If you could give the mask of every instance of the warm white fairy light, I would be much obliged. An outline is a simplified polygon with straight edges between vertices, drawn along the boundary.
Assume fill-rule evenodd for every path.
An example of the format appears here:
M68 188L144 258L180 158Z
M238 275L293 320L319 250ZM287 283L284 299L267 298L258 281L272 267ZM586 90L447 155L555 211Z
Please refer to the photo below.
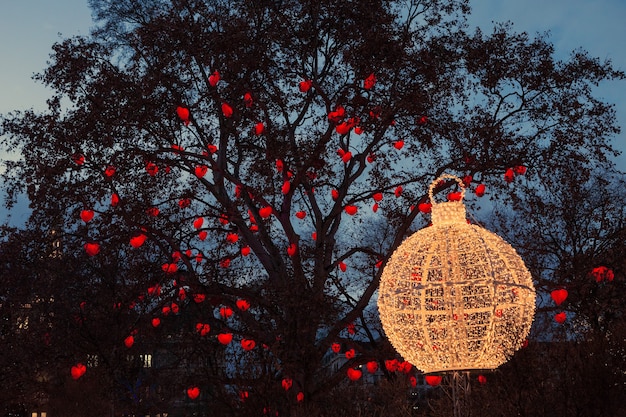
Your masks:
M455 179L462 188L462 198L465 191L461 179L445 174L430 185L429 194L432 205L432 225L413 234L400 245L390 258L381 276L378 303L383 328L389 340L402 357L425 373L459 370L493 369L506 362L523 343L529 332L535 312L535 292L530 274L516 251L499 236L479 226L468 224L464 205L462 201L436 203L433 198L433 187L442 179Z

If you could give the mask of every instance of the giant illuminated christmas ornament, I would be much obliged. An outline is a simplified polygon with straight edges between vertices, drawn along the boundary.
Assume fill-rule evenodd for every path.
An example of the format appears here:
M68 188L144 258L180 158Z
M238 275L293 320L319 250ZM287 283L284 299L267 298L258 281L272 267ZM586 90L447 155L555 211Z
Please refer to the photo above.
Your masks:
M391 343L402 357L425 373L452 371L493 369L506 362L525 341L533 320L535 308L535 292L531 276L522 260L513 247L497 235L479 226L467 223L465 206L462 201L465 193L463 182L459 178L444 174L430 185L429 195L432 206L432 224L408 237L396 250L389 259L382 274L379 291L378 306L384 331ZM458 201L435 203L432 191L441 180L455 179L462 190Z

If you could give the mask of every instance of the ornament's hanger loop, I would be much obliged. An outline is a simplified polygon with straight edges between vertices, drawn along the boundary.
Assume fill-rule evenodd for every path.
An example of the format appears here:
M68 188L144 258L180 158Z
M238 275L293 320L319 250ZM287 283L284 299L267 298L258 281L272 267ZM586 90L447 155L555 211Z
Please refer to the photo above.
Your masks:
M455 180L458 184L461 190L461 196L460 203L464 199L466 190L465 185L462 180L458 177L451 174L443 174L437 178L430 184L428 193L430 202L432 205L439 204L434 199L433 193L435 188L441 181L450 179Z

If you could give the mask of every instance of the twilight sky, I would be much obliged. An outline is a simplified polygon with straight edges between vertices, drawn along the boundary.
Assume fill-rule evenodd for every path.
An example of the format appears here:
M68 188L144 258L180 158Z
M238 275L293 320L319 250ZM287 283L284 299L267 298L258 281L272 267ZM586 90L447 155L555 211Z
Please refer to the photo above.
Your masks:
M58 0L52 1L30 0L4 0L0 11L0 115L15 109L43 109L49 92L31 79L32 75L44 69L53 43L65 37L88 34L91 23L91 15L86 0ZM626 37L626 0L534 0L474 0L470 26L479 26L487 33L491 32L492 22L512 21L516 31L525 31L532 35L538 32L550 31L557 55L565 59L573 49L581 47L601 59L611 59L615 67L626 71L626 49L623 44ZM596 91L598 96L616 104L619 122L624 132L614 140L615 145L626 153L626 82L601 85ZM21 204L11 212L11 224L20 224L26 220L27 212ZM622 171L626 171L626 154L616 160ZM7 219L7 212L0 207L0 224Z

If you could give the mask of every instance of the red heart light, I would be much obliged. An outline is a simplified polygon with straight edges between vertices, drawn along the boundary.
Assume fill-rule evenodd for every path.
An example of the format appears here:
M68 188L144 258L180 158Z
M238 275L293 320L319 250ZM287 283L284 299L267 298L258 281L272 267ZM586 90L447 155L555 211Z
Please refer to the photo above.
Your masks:
M216 146L212 144L208 144L207 147L208 151L209 149L210 154L214 154L216 153L218 149L217 146Z
M312 85L312 81L310 80L304 80L299 83L299 89L300 91L305 93L309 91Z
M218 83L220 80L220 74L216 69L209 77L209 84L213 87L215 87Z
M302 392L298 392L297 396L296 397L297 402L303 402L304 400L304 393Z
M243 299L239 299L236 301L236 305L238 309L242 311L246 311L250 308L250 304L247 300Z
M219 311L220 316L225 319L226 319L230 318L233 314L233 310L230 307L226 306L222 306Z
M565 312L560 312L555 315L554 318L555 321L560 324L564 323L566 321L567 317Z
M428 385L433 386L438 386L442 381L442 376L434 375L427 375L426 374L425 379Z
M432 208L432 204L430 203L420 203L418 206L419 211L423 213L430 213Z
M176 263L166 263L162 265L162 270L166 273L171 274L175 273L178 269Z
M261 208L259 211L260 216L265 219L266 218L267 218L271 215L273 210L272 207L268 206Z
M205 176L208 171L208 166L204 165L197 165L194 170L196 177L201 178Z
M340 135L344 135L350 132L350 131L352 127L351 123L347 122L343 122L339 124L338 124L335 129L338 134Z
M285 195L289 193L290 189L290 182L286 180L283 184L281 190L282 194Z
M556 289L551 292L551 297L557 306L558 306L565 301L568 295L568 291L565 289Z
M398 150L402 149L404 145L404 141L400 140L394 142L393 146Z
M346 359L353 359L355 356L355 351L354 349L350 349L346 351L345 354Z
M132 335L130 335L126 337L124 341L124 345L128 348L131 348L134 344L134 336Z
M238 234L234 233L229 233L228 235L227 233L226 241L231 244L233 244L237 242L239 238Z
M335 200L339 197L339 192L337 190L333 189L331 192L332 199Z
M198 217L200 218L195 219L193 223L193 227L196 229L197 229L201 228L204 222L204 218L202 217Z
M527 169L525 166L520 166L522 165L513 167L513 170L516 175L523 175L526 173Z
M90 222L93 219L94 215L94 211L92 210L82 210L80 214L81 219L86 223Z
M362 374L363 373L359 370L353 368L349 368L347 371L347 375L350 380L355 381L359 380L361 378Z
M486 188L484 184L480 184L476 187L475 192L476 196L480 197L484 196Z
M341 345L338 343L333 343L331 346L331 350L335 353L339 353L341 349Z
M146 210L146 214L152 217L156 217L159 215L160 211L158 207L151 207Z
M394 190L394 194L396 198L400 197L401 196L403 191L403 187L402 186L399 186Z
M189 109L186 108L181 106L177 106L176 112L179 118L187 125L189 124L189 119L190 113Z
M505 173L504 176L504 178L507 183L511 183L514 179L514 171L512 168L508 168Z
M224 117L228 118L232 117L233 113L233 109L232 108L228 103L224 102L221 106L222 112L224 116Z
M199 397L200 393L200 389L196 386L192 387L189 387L187 390L187 394L189 398L193 400Z
M111 177L115 174L116 170L117 169L113 166L108 166L105 170L105 175L110 178Z
M196 330L201 336L205 336L209 334L210 330L210 325L207 323L197 323L196 326Z
M299 212L295 212L297 213L295 214L298 219L304 219L306 216L306 212L304 211L297 211Z
M403 373L406 374L412 373L411 372L413 367L410 363L406 361L401 361L403 362L399 362L398 366L398 370Z
M147 162L146 165L146 169L147 173L151 176L155 176L158 172L158 167L155 163L151 162Z
M198 238L202 241L203 241L207 238L208 234L208 232L206 231L202 231L198 233Z
M448 201L460 201L462 198L462 193L460 192L450 192L447 196Z
M243 98L245 106L248 108L252 107L253 103L253 98L251 93L250 92L246 92Z
M373 163L375 161L376 157L376 155L374 154L369 154L366 159L368 163Z
M155 328L159 327L161 323L161 319L157 317L153 318L152 317L151 323L154 328Z
M374 200L374 201L378 202L382 200L383 198L383 193L379 192L377 193L376 193L372 196Z
M222 334L218 334L217 338L220 344L221 343L223 345L227 345L232 342L233 336L231 333L220 333Z
M198 293L194 293L192 297L195 303L199 303L197 304L204 302L206 298L206 295L204 294Z
M290 257L292 257L296 254L297 250L297 246L296 243L291 243L287 249L287 252Z
M114 193L111 195L111 199L110 202L112 207L116 207L119 203L119 198L118 194Z
M240 343L243 349L247 351L249 351L255 348L256 344L254 340L250 339L242 339Z
M486 384L487 380L485 376L481 374L482 375L478 375L477 379L480 384L482 385Z
M146 239L147 238L145 234L139 234L132 236L130 239L130 245L135 248L137 248L141 246L145 243Z
M291 389L293 382L291 378L284 378L281 383L284 390L287 391L290 389Z
M376 83L376 78L374 73L371 73L364 81L364 86L363 84L364 89L369 90L374 87L374 86Z
M339 267L342 272L346 272L347 268L347 266L344 262L340 262L339 265Z
M378 371L379 366L377 361L369 361L368 363L367 361L366 367L369 373L374 373Z
M84 244L84 248L88 256L93 256L97 255L100 251L100 245L96 242L88 242Z
M351 216L356 214L358 210L358 207L353 205L349 205L345 207L345 212Z
M259 122L255 124L254 132L257 136L261 135L264 132L265 128L264 124L261 122Z
M86 370L86 366L81 363L79 363L71 367L71 375L74 380L77 380L85 374Z
M79 153L74 153L71 158L74 163L79 166L84 164L85 160L85 159L84 155Z
M244 256L248 256L250 253L250 247L248 246L246 246L241 248L241 254Z
M372 206L372 210L375 214L377 212L379 207L378 203L376 203Z
M395 372L398 370L399 362L397 359L392 359L390 360L385 360L385 365L386 369L390 372Z

